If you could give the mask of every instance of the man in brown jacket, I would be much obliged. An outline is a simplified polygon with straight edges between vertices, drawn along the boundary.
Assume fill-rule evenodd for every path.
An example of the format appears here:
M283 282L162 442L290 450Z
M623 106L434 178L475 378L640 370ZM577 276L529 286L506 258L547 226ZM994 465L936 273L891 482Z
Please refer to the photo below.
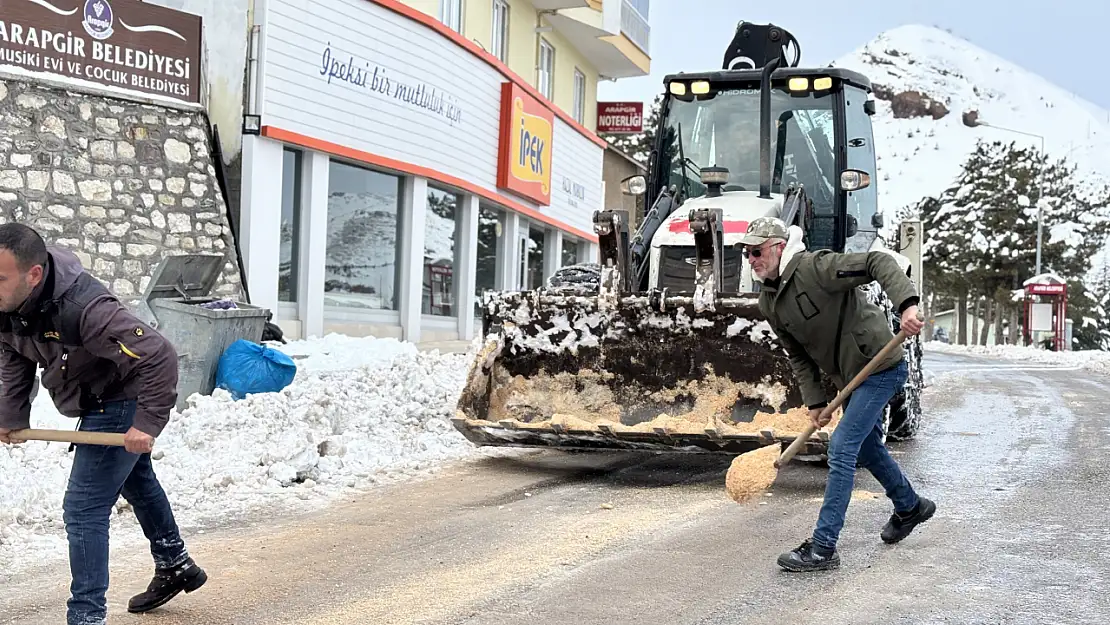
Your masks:
M75 254L62 248L48 248L38 233L24 224L0 224L0 443L19 443L12 431L28 427L37 367L42 367L41 381L61 414L79 418L78 427L82 431L124 433L125 447L77 445L63 504L72 579L67 618L68 625L100 625L107 622L105 593L108 587L109 523L112 508L121 494L131 505L149 542L156 573L146 591L130 599L129 612L144 612L164 604L182 591L190 592L203 586L207 576L188 555L166 496L154 472L150 454L156 438L165 427L177 398L177 355L172 345L159 333L136 318L104 285L85 272Z

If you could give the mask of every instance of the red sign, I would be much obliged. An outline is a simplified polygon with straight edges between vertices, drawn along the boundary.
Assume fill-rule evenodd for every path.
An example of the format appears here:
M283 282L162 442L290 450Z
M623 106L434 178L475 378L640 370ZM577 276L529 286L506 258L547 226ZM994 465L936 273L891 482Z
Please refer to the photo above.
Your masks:
M597 132L613 134L635 134L643 131L643 102L599 102L597 110Z
M514 83L508 82L502 85L502 101L498 171L498 186L544 206L550 205L551 187L551 171L554 116L552 111L530 96Z
M1035 295L1055 295L1064 294L1066 291L1066 284L1031 284L1026 286L1027 293Z

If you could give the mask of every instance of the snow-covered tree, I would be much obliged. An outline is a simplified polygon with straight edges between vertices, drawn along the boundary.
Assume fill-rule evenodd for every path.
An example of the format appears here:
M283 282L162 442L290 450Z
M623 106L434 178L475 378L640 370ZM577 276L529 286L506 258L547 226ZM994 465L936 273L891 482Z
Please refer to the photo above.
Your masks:
M1086 284L1089 288L1087 294L1093 299L1087 315L1069 315L1073 322L1074 349L1096 349L1110 352L1110 320L1107 316L1107 312L1110 308L1110 256L1100 254ZM1069 310L1072 304L1069 297Z
M927 236L923 251L927 280L936 289L960 304L959 318L966 318L965 298L987 298L987 312L1003 313L1013 306L1009 293L1035 274L1038 208L1042 219L1042 272L1052 271L1070 281L1080 281L1090 270L1090 259L1104 247L1110 227L1107 210L1109 194L1103 189L1091 189L1080 186L1073 170L1065 161L1050 162L1038 151L995 142L979 142L956 181L937 198L925 198L918 206ZM1078 295L1069 301L1069 312L1079 316L1091 313L1096 300Z

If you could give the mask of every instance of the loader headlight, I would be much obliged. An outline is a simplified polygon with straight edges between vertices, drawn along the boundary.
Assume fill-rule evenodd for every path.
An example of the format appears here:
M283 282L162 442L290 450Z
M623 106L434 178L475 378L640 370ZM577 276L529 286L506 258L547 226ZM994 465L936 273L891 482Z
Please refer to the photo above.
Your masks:
M633 175L621 181L620 186L623 194L627 195L636 196L644 194L647 189L646 180L643 175Z
M677 82L672 82L669 86L669 90L672 95L681 96L685 95L687 90L685 83Z
M832 88L833 82L831 77L821 77L823 78L818 78L813 81L813 86L814 90L819 91L828 90Z
M707 81L696 81L690 84L691 93L698 95L702 95L710 93L710 83Z
M840 186L842 190L851 192L867 188L870 184L870 175L865 172L857 170L845 170L840 177Z
M790 91L795 92L808 90L809 86L809 79L806 77L791 77L788 82L788 87Z

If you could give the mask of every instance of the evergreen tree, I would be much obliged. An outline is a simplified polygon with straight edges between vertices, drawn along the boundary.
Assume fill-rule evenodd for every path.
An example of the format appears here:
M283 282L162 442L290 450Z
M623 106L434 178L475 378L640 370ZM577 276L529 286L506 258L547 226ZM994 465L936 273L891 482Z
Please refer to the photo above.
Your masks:
M987 143L979 142L956 181L937 198L926 198L917 205L927 236L923 251L927 282L939 293L960 302L981 297L990 298L1001 315L1013 308L1010 293L1035 274L1038 206L1042 222L1042 272L1054 272L1075 286L1074 297L1069 297L1069 319L1078 320L1093 316L1097 300L1089 296L1080 282L1090 270L1090 259L1105 245L1110 226L1106 191L1080 188L1073 169L1063 160L1051 163L1039 152L997 142ZM1098 338L1085 328L1082 344L1095 345Z

